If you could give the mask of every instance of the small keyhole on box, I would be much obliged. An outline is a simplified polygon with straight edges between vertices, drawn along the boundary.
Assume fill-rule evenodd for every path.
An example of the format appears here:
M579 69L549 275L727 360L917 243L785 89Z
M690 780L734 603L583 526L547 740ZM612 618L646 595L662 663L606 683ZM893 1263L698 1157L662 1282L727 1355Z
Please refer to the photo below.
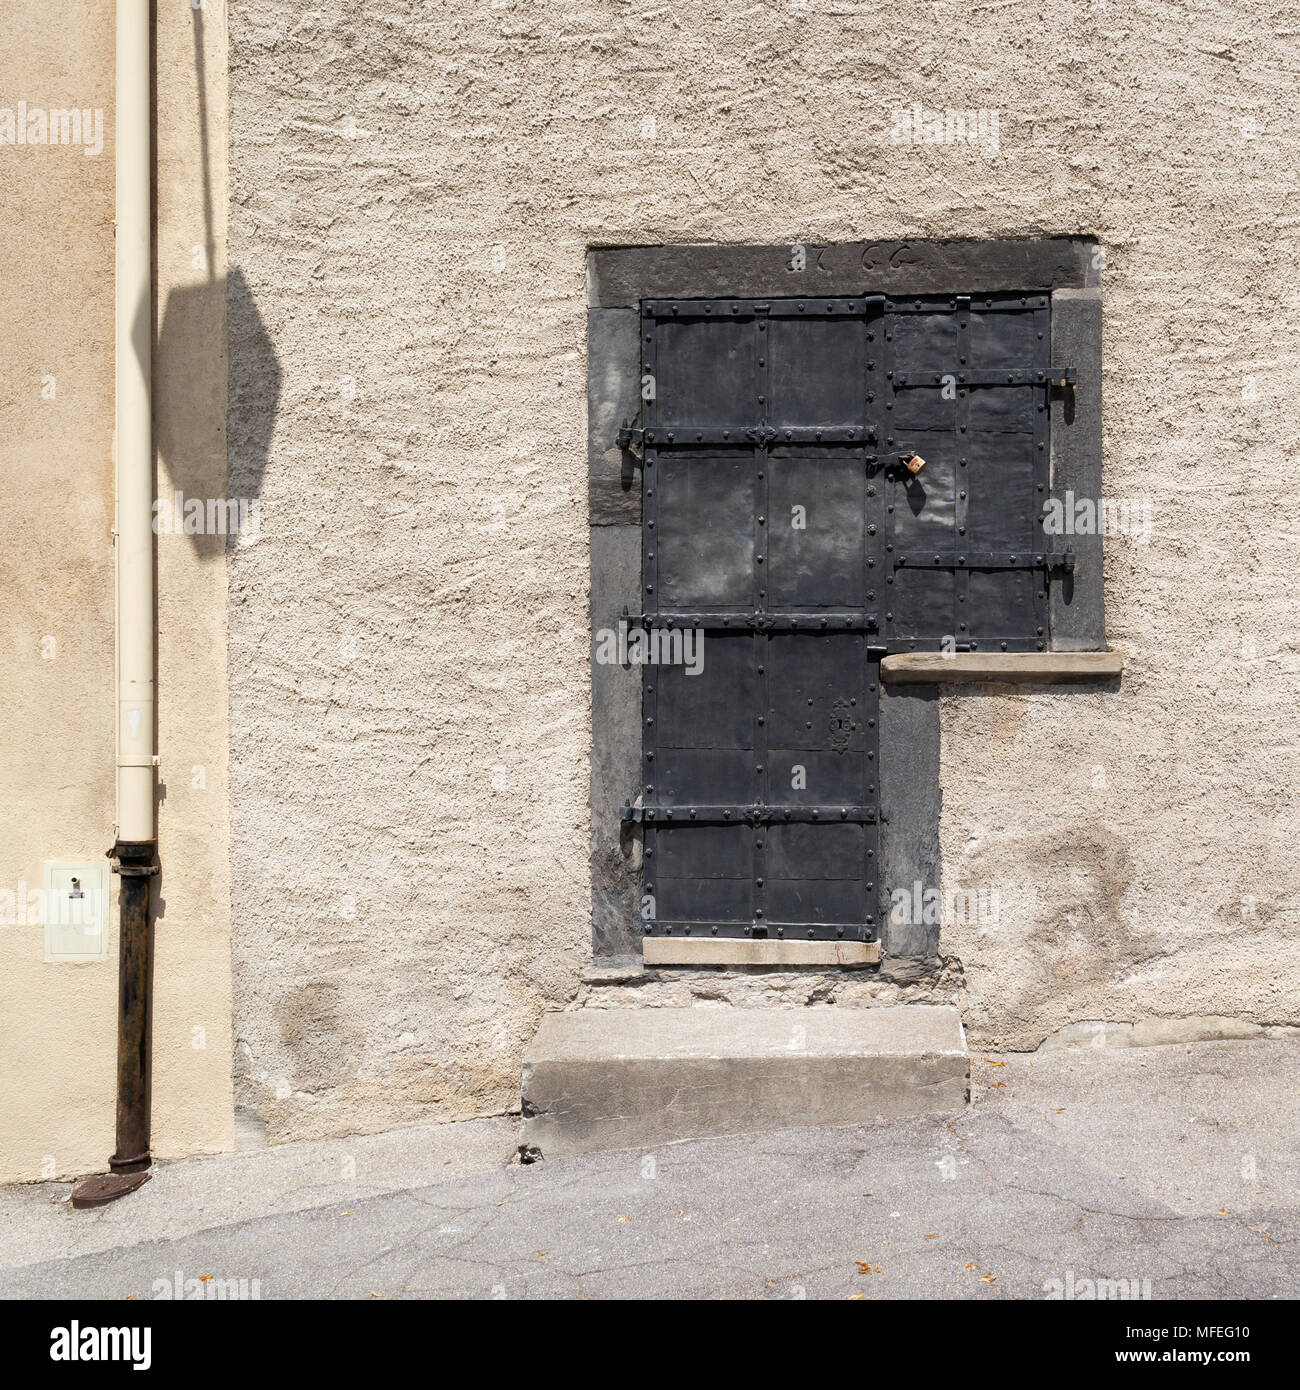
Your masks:
M72 890L68 896L73 899L81 899L85 897L84 891L81 888L79 878L75 877L71 878Z

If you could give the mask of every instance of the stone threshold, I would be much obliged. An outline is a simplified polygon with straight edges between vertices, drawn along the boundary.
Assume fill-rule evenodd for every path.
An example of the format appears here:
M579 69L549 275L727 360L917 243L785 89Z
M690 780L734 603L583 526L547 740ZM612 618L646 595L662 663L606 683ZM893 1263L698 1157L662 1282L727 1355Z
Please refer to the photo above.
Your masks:
M864 1008L667 1008L590 1010L545 1014L523 1060L522 1115L525 1140L551 1158L601 1149L641 1148L693 1138L808 1125L842 1125L965 1110L969 1089L969 1055L959 1015L952 1006L905 1005Z
M854 968L880 963L881 947L879 942L717 938L647 937L642 942L645 966L681 965L692 966L734 965L739 966L833 966Z

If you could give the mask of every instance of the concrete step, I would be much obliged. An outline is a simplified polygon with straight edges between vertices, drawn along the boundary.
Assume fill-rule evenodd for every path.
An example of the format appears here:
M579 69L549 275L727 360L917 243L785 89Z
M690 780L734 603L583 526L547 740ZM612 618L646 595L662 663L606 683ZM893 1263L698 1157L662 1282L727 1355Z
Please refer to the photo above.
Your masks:
M551 1158L601 1149L638 1148L679 1140L795 1126L840 1125L919 1114L962 1111L968 1100L969 1056L958 1012L951 1006L908 1005L866 1008L714 1008L592 1009L546 1014L523 1060L522 1091L525 1140Z

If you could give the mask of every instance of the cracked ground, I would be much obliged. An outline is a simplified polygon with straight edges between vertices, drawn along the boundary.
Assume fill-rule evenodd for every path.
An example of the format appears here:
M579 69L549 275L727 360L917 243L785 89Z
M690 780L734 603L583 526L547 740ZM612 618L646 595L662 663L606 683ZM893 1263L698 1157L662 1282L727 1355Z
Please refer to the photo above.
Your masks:
M972 1059L972 1103L965 1115L739 1135L516 1166L506 1162L520 1140L514 1120L498 1118L160 1164L140 1194L99 1212L73 1212L65 1182L0 1191L0 1297L152 1298L180 1275L200 1290L225 1279L256 1280L261 1298L1047 1298L1056 1279L1086 1297L1090 1280L1120 1280L1155 1299L1293 1298L1300 1294L1300 1103L1294 1083L1296 1042L1245 1041L1111 1051L1086 1049Z

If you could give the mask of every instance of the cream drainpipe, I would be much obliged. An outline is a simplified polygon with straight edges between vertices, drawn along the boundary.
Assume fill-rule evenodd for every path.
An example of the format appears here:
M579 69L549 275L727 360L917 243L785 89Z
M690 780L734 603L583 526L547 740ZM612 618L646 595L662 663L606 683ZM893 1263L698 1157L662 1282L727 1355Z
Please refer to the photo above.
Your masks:
M154 760L154 575L153 520L154 482L151 407L151 378L153 323L151 274L152 216L151 64L150 0L118 0L116 12L116 271L115 294L117 532L116 553L116 599L118 704L117 763L117 838L124 842L147 842L155 839Z
M150 1127L152 936L150 885L155 869L154 644L153 453L151 410L152 338L152 68L150 0L116 0L116 228L115 299L116 443L117 840L110 851L119 872L119 1002L117 1062L116 1145L108 1174L89 1178L73 1190L73 1206L98 1206L138 1189L150 1176Z

